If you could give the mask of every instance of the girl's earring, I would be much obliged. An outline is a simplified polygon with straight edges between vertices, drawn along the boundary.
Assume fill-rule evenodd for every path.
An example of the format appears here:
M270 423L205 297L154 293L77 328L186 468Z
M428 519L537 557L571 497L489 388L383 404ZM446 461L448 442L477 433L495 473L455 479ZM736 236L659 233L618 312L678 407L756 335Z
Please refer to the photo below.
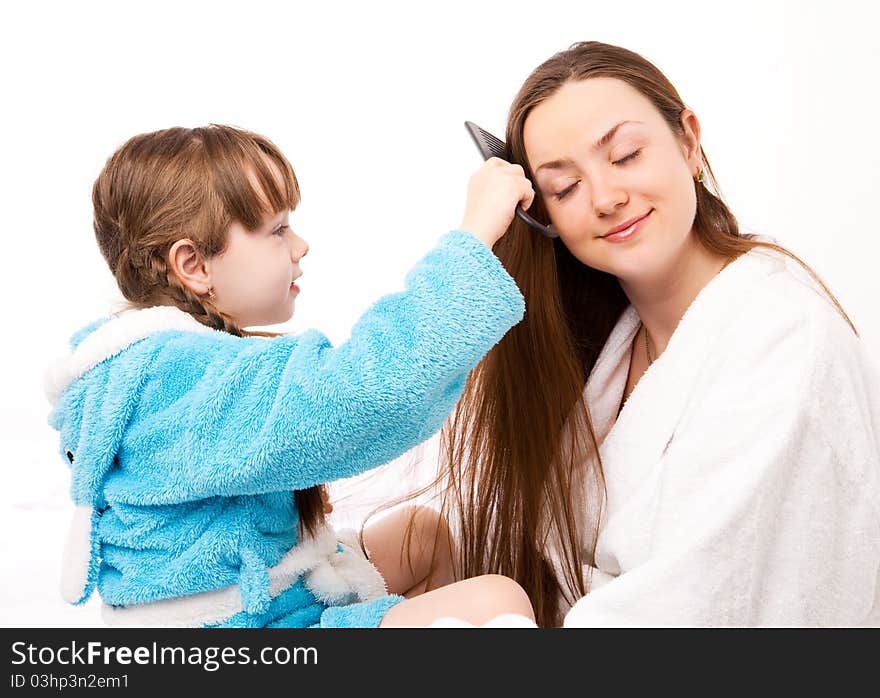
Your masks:
M209 287L208 292L208 297L210 301L215 302L216 298L214 291L212 287Z
M704 175L703 170L699 170L697 174L696 174L694 178L696 182L701 183L704 181Z

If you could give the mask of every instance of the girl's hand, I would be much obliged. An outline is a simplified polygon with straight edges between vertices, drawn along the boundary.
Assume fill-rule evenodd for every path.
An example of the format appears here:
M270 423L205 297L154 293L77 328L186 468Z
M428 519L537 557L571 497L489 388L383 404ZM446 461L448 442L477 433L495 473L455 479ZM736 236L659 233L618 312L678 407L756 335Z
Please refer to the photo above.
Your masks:
M524 209L528 209L534 198L535 193L521 166L513 164L496 157L491 157L470 178L464 216L459 229L472 233L491 248L506 232L514 216L516 204L521 204Z

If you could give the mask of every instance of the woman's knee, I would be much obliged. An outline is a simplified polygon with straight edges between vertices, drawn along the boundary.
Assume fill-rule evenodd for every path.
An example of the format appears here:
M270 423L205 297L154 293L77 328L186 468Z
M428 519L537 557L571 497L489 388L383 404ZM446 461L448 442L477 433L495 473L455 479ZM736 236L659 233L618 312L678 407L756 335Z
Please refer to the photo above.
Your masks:
M476 592L479 596L479 605L484 609L488 619L506 613L515 613L534 620L534 610L528 595L521 585L511 578L503 575L495 574L486 574L472 579L475 585Z

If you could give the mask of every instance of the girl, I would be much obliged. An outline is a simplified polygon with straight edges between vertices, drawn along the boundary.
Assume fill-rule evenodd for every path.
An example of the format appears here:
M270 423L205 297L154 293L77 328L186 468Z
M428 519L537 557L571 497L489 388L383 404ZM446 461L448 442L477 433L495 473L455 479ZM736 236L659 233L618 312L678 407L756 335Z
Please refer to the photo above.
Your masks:
M530 312L477 366L441 439L456 517L461 533L460 564L464 576L492 572L518 579L533 601L539 625L635 625L880 625L880 381L850 321L826 287L799 259L779 245L740 232L736 220L720 198L700 138L700 123L662 73L641 56L618 47L587 41L553 56L530 75L512 104L506 134L510 160L523 165L537 192L533 215L559 232L556 240L537 235L517 220L496 250L522 291Z
M520 168L495 160L472 181L462 228L447 234L407 277L407 291L382 298L356 323L349 341L336 348L314 329L297 336L258 336L242 328L284 322L292 316L307 244L290 229L288 216L300 199L292 166L271 142L251 132L214 125L195 129L175 128L133 137L110 157L92 189L97 242L131 309L82 329L71 339L71 353L49 372L50 422L60 433L60 453L72 469L72 498L78 506L67 550L64 598L83 603L97 586L107 622L140 625L329 627L427 625L442 615L480 623L506 611L533 618L527 597L515 582L493 574L407 598L387 593L383 579L355 546L343 544L325 522L321 484L373 468L395 458L435 432L459 396L467 373L524 313L522 295L490 249L506 230L517 202L530 203L533 193Z

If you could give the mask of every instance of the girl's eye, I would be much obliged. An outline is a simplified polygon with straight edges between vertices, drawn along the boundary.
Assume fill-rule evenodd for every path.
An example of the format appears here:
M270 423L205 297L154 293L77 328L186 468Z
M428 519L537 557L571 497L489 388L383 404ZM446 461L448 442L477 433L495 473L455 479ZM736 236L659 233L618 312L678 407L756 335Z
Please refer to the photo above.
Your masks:
M565 189L560 192L554 194L554 198L558 201L560 201L568 195L574 188L577 184L577 181Z
M289 227L289 225L282 225L277 228L273 231L273 235L283 235Z
M618 165L624 164L638 157L641 152L641 149L639 149L619 160L613 162L613 164Z

